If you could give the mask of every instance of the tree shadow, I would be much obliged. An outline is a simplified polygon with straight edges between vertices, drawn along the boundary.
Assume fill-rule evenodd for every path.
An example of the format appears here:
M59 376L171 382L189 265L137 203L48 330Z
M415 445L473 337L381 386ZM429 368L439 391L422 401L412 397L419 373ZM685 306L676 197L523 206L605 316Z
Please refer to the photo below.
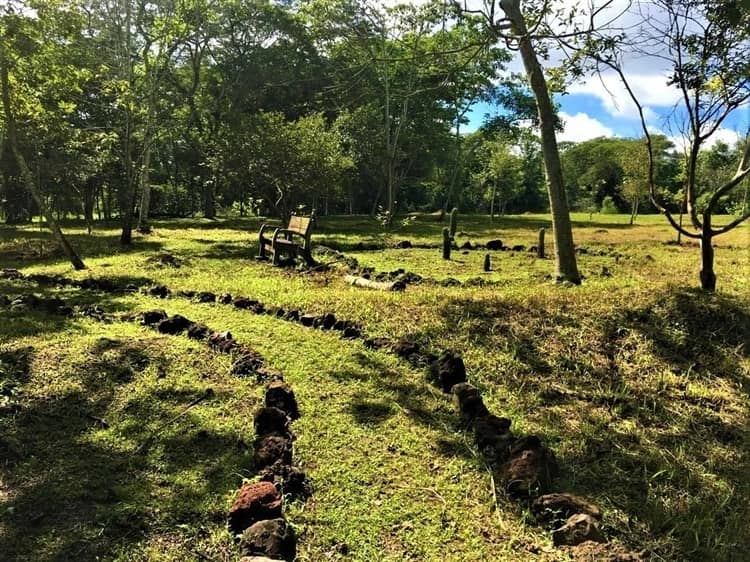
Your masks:
M119 403L121 388L153 361L169 369L169 359L146 340L103 340L90 347L84 359L76 364L76 384L62 391L43 392L30 399L21 399L12 416L0 416L0 426L11 451L0 466L0 476L11 492L11 510L5 509L1 524L0 547L4 560L99 560L115 551L128 551L156 529L214 524L224 519L224 494L237 485L237 471L249 464L249 449L233 430L212 428L196 410L185 411L173 426L168 423L175 411L183 410L196 398L197 390L172 393L169 397L154 390L140 393L123 406ZM229 397L219 391L203 404L214 407Z
M438 341L458 332L487 354L501 350L510 355L517 371L498 374L481 372L482 384L501 384L511 393L528 397L524 401L536 410L545 409L543 422L560 428L559 438L572 444L561 460L566 470L561 483L565 490L603 498L627 518L607 528L607 533L637 545L660 542L664 559L742 560L741 553L750 551L750 530L745 523L750 514L750 428L748 357L750 353L750 310L744 300L724 295L674 287L648 297L648 302L623 303L621 307L598 316L597 307L572 313L494 299L452 298L441 306L442 324L414 335L417 340ZM575 420L576 433L569 435L565 422ZM633 365L649 365L648 370L639 373ZM604 424L603 416L618 424Z

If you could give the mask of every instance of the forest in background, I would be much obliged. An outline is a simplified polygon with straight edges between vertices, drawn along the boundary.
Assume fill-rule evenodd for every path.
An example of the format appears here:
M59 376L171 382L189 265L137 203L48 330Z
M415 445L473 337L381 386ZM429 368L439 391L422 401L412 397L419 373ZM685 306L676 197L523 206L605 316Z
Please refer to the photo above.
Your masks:
M173 217L262 214L285 217L298 210L328 214L450 210L454 206L465 212L545 212L548 206L535 103L524 78L506 71L512 52L490 38L483 21L442 2L379 8L361 0L316 0L280 3L254 0L117 0L47 1L10 2L1 15L3 65L9 69L9 98L18 124L18 144L46 204L57 218L83 217L92 228L94 221L120 219L147 231L149 216ZM654 212L649 202L648 154L642 139L602 138L579 143L560 143L567 196L572 209L589 212ZM25 188L17 161L6 145L6 116L0 116L3 138L0 156L0 219L9 224L26 223L39 213L39 206ZM654 138L655 181L670 212L679 212L684 199L685 159L681 151L664 136ZM733 174L744 147L717 143L698 157L697 182L707 197ZM747 185L722 199L718 212L742 214L749 208ZM496 108L479 130L466 133L470 111L480 102Z

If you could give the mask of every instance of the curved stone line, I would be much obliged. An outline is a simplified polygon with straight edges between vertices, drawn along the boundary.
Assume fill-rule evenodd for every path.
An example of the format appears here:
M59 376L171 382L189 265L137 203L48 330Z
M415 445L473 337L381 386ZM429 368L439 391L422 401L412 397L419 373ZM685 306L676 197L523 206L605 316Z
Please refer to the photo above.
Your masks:
M406 338L396 341L386 338L365 338L363 344L370 349L385 350L407 361L415 367L429 367L429 377L443 392L453 394L460 418L468 430L473 431L476 444L482 456L505 486L509 496L526 503L539 521L553 527L553 541L555 545L575 545L588 540L606 542L600 530L601 510L584 499L565 493L549 493L559 469L554 455L535 434L518 438L510 432L511 420L491 414L484 404L479 389L467 383L463 358L446 349L439 356L422 350L420 344ZM209 292L181 291L174 293L164 284L140 289L153 297L164 298L174 295L205 303L217 302L257 314L267 314L289 321L297 321L306 327L343 330L342 336L347 337L346 329L350 329L349 340L362 337L362 328L348 321L337 320L333 314L318 315L300 314L299 310L286 311L276 307L266 307L262 302L244 297L234 297L226 292L218 296ZM12 270L15 279L32 280L18 271ZM231 349L233 344L225 343Z

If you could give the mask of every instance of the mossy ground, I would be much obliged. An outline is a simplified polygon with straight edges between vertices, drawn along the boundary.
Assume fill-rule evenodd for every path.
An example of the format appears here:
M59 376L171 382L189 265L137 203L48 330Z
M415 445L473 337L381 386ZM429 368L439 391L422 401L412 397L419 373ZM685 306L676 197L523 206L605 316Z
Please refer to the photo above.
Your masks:
M0 266L76 277L109 277L122 283L152 280L176 289L202 290L254 297L269 305L332 313L362 323L368 335L410 336L436 349L451 348L464 354L470 380L481 388L491 411L512 418L517 432L538 433L555 451L564 471L555 488L582 494L605 509L605 531L614 542L651 552L656 560L746 560L750 547L750 400L750 227L745 226L717 240L718 294L698 292L699 249L694 244L670 245L675 235L660 217L643 217L631 228L624 216L578 216L574 233L578 245L590 251L578 257L584 285L566 289L551 282L553 263L526 252L493 252L493 272L482 272L485 251L455 252L450 262L440 259L441 224L427 216L388 237L368 218L322 218L314 242L334 246L381 272L402 268L436 280L483 278L489 286L410 285L404 293L370 291L345 285L340 270L300 273L255 262L257 220L181 220L156 222L151 236L137 236L131 249L119 248L115 226L88 235L74 226L67 228L90 269L73 273L39 228L0 229ZM238 556L223 519L242 478L252 479L252 413L262 399L262 385L230 376L230 359L186 338L165 336L135 325L4 311L0 336L0 558L11 560L234 560ZM314 481L314 496L305 503L287 505L287 515L299 534L299 560L567 560L571 552L551 548L550 535L498 489L458 422L449 399L425 383L424 374L391 356L325 332L226 306L134 295L108 295L72 288L46 289L18 282L0 281L0 293L58 294L73 304L97 302L113 313L160 308L226 331L258 350L292 384L304 415L296 423L295 460ZM459 217L459 243L500 238L508 245L533 245L548 216L507 217L490 225L486 217ZM357 244L389 244L404 239L436 248L357 251ZM181 268L161 267L148 258L167 251L184 261ZM210 387L214 395L185 410Z

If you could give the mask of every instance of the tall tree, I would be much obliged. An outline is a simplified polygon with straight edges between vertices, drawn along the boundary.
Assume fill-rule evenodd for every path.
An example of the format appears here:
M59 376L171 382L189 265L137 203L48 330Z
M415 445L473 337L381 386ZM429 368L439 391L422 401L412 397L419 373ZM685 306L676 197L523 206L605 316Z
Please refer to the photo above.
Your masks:
M85 265L62 231L57 220L47 205L21 148L15 108L23 107L29 115L23 116L37 122L54 122L62 119L59 111L61 106L70 107L70 101L61 96L61 92L75 87L76 73L65 66L65 53L51 47L50 37L62 30L63 34L57 38L64 40L70 21L65 17L69 14L56 12L57 6L49 5L34 17L30 12L30 6L14 2L5 7L0 16L0 92L3 108L5 139L17 163L24 187L32 196L54 237L75 269L85 269ZM22 101L17 100L11 85L11 70L15 84L25 85L24 92L28 97ZM46 101L57 102L57 106L43 103L48 94ZM44 76L53 76L51 80L44 80Z

